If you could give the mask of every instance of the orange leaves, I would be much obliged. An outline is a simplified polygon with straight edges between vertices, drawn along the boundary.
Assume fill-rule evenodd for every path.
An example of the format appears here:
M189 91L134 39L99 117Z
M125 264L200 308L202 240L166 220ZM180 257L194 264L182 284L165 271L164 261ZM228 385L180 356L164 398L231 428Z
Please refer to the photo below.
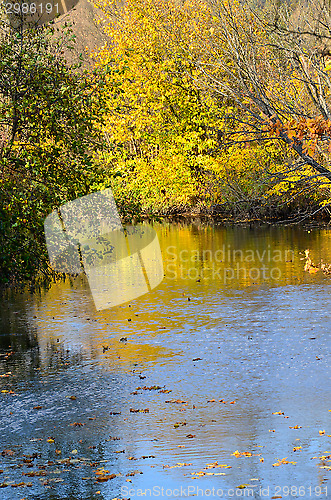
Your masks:
M77 427L81 427L87 424L84 423L76 422L73 423L69 424L70 426Z
M210 403L215 402L217 401L216 399L211 399L206 401L208 402L206 403ZM222 399L218 400L221 403L226 404L227 404L227 401L223 400L225 399ZM235 404L236 402L236 400L232 400L234 401L230 401L229 404Z
M298 429L302 428L302 426L296 425L295 426L291 427L293 426L289 426L290 429Z
M3 456L12 456L16 453L12 450L8 449L7 450L3 450L1 454Z
M233 467L225 464L218 464L217 460L216 462L210 464L206 464L206 467L203 469L223 468L231 468Z
M174 399L170 399L172 400L166 400L165 403L169 403L182 404L187 404L187 401L185 401L177 399L178 400Z
M185 421L183 422L176 422L174 425L175 428L179 428L181 426L186 426L187 424Z
M103 468L102 468L95 471L96 477L96 481L99 482L105 482L109 480L114 479L116 476L116 474L110 474L108 470L106 470Z
M191 463L176 463L175 465L171 466L167 465L163 465L163 468L168 468L170 469L175 468L179 468L185 466L189 466L193 464Z
M149 413L149 409L148 408L144 409L136 409L130 408L130 413Z
M283 464L292 464L294 465L298 462L288 461L286 459L287 457L284 458L280 460L279 458L278 461L279 462L277 462L271 465L273 465L273 467L277 467Z
M232 467L226 464L220 464L219 465L217 461L206 465L202 471L191 473L194 479L200 477L204 476L221 475L225 475L225 473L221 472L210 472L209 473L210 469L221 468L228 469L232 468Z
M142 387L138 387L137 386L136 391L141 390L146 390L150 391L153 390L157 390L161 389L161 387L157 385L155 385L153 386L148 387L146 386Z
M239 452L237 449L232 455L238 458L239 457L245 456L246 457L250 457L254 455L250 452Z
M291 141L292 145L302 143L304 153L311 155L314 155L317 145L319 140L326 137L330 137L331 133L331 120L325 120L321 115L311 119L303 117L301 117L297 120L291 119L283 123L274 116L267 121L268 125L268 131L269 135L279 137L283 134L285 136ZM328 151L331 152L331 141L328 142Z

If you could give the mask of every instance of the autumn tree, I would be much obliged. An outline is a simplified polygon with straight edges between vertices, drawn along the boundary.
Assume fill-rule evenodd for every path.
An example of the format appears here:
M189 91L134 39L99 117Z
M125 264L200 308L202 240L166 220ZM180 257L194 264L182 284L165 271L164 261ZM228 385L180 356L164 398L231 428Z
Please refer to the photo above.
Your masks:
M285 189L292 185L305 184L304 189L323 187L326 196L330 198L330 156L331 146L330 95L331 87L329 58L331 54L329 47L330 13L328 6L324 1L310 0L298 3L294 9L285 2L278 2L262 10L253 9L248 3L219 0L213 0L214 24L206 56L196 62L204 76L199 83L223 98L233 99L241 110L237 118L239 127L226 137L232 144L258 141L267 144L275 140L287 146L288 157L284 167L272 172Z
M79 74L76 67L69 67L63 57L63 46L72 44L70 28L56 36L54 24L27 29L3 29L0 43L0 244L1 248L0 263L0 282L5 283L32 278L39 271L47 274L47 256L43 228L44 219L56 207L68 201L93 191L93 185L98 177L98 170L95 166L94 149L101 146L95 126L98 119L98 106L102 104L102 97L99 93L95 75Z
M129 0L125 6L118 8L112 4L99 2L108 18L108 23L105 29L111 41L99 54L98 66L107 70L108 88L103 130L109 141L108 165L112 165L118 174L113 187L116 195L124 192L126 188L130 198L154 212L175 208L190 206L196 198L206 197L206 181L210 153L222 139L221 117L229 107L197 86L195 82L200 74L195 62L201 53L201 40L208 41L212 13L207 3L192 0L183 3L172 0Z

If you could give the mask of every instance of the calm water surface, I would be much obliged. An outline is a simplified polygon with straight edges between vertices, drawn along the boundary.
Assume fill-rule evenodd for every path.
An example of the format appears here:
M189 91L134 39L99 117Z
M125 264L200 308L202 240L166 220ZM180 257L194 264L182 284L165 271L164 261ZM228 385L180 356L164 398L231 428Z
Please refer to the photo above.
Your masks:
M84 276L53 286L37 295L11 294L1 303L0 370L1 437L0 444L0 499L56 500L134 498L331 498L330 383L331 276L305 273L302 252L309 247L313 262L331 262L331 232L325 229L224 227L194 223L155 225L162 249L165 278L157 289L123 306L96 312Z

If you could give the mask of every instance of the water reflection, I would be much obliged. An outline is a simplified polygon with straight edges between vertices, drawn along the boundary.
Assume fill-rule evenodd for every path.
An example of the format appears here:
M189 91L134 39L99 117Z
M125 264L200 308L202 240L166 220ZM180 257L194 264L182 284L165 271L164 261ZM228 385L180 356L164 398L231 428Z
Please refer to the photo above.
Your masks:
M331 262L330 235L326 230L307 231L297 228L225 228L198 223L191 225L156 225L164 260L165 278L158 288L128 304L96 313L86 280L81 277L56 285L38 296L18 295L3 303L1 341L0 374L9 376L0 378L2 392L1 449L14 452L2 456L0 483L5 483L6 499L17 498L17 488L23 488L19 498L83 499L126 497L124 486L146 489L157 485L175 488L198 484L202 488L234 488L245 483L256 499L261 497L260 488L269 488L275 494L275 486L326 487L328 470L316 459L330 450L329 427L330 277L303 272L302 252L308 247L314 262ZM249 274L250 269L278 267L280 274L275 280ZM117 477L104 482L96 482L96 471L103 467ZM224 269L234 269L237 263L246 271L224 282ZM22 455L40 454L29 468ZM232 468L204 468L215 461ZM297 464L272 465L286 457ZM10 487L10 483L31 482L32 486ZM232 455L236 451L252 453L250 457ZM45 476L22 475L31 472L45 471ZM273 262L274 255L282 257ZM198 477L191 474L203 471Z

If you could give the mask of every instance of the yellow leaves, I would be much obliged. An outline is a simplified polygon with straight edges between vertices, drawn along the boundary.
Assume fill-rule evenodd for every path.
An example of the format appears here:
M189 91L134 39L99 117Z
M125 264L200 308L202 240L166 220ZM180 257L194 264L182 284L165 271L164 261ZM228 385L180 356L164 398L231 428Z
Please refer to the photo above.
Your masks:
M325 430L319 430L319 435L325 435Z
M171 469L174 468L178 468L186 466L189 466L193 464L191 463L176 463L175 465L171 466L167 465L163 465L163 468L167 468Z
M276 412L271 413L274 415L284 415L284 412L280 411Z
M300 446L296 446L298 447L293 447L293 452L295 452L300 450L303 448Z
M47 443L54 443L55 442L53 438L51 438L51 437L47 439Z
M111 474L110 475L109 470L105 470L104 468L101 468L96 471L95 470L96 480L98 482L105 482L116 477L116 474Z
M277 460L279 461L271 465L274 467L277 467L283 464L292 464L294 465L298 462L288 461L286 459L287 457L284 458L280 460L280 459Z
M239 452L237 449L232 455L236 457L242 457L240 456L250 457L254 455L250 452Z
M296 425L294 426L289 426L290 429L298 429L302 428L302 426Z
M210 464L206 464L206 467L203 469L207 469L220 468L231 468L233 467L225 464L218 464L217 460L216 462L214 462Z
M187 424L185 421L183 422L177 422L174 424L174 428L179 428L181 426L186 426Z

